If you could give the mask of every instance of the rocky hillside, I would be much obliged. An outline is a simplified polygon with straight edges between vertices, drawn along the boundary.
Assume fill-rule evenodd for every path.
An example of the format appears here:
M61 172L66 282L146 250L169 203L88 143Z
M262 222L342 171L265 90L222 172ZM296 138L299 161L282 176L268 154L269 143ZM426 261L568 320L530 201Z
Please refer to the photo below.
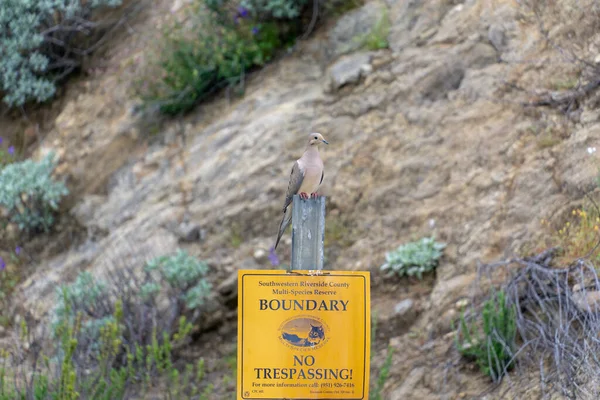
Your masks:
M321 132L331 145L321 151L327 168L322 192L327 196L326 256L328 269L370 270L373 275L373 309L380 315L373 374L382 364L388 342L396 349L384 397L393 400L466 398L499 397L504 390L492 387L489 380L460 361L454 348L451 323L457 315L457 302L467 296L476 276L477 262L498 260L537 241L540 219L569 211L595 179L597 161L585 150L597 144L599 114L583 106L570 120L552 109L522 106L528 95L506 82L534 89L553 89L553 82L571 72L571 66L547 62L561 56L545 42L533 17L511 0L424 1L372 0L318 30L291 53L251 76L243 98L220 95L185 118L165 122L139 113L128 84L143 68L158 25L186 4L160 1L133 22L131 31L109 49L89 76L70 83L53 120L47 122L39 154L54 148L60 157L59 171L72 190L63 224L75 225L74 232L51 241L30 278L18 287L14 315L31 315L43 321L59 283L72 281L82 269L100 276L110 267L183 248L209 262L212 281L220 290L209 326L225 339L223 350L235 344L235 272L241 268L272 268L267 256L275 237L291 164L301 153L307 132ZM432 233L449 245L434 278L382 280L379 271L386 252L403 243ZM356 38L372 31L382 17L389 18L388 49L365 51ZM277 251L284 265L290 257L289 237ZM213 336L199 336L198 353L206 346L215 348Z

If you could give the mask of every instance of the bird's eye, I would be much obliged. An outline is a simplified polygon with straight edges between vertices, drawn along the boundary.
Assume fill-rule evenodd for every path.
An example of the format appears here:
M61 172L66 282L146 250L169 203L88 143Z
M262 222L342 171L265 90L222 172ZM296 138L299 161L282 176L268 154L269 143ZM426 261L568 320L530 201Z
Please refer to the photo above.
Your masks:
M319 138L316 136L313 138L316 140Z

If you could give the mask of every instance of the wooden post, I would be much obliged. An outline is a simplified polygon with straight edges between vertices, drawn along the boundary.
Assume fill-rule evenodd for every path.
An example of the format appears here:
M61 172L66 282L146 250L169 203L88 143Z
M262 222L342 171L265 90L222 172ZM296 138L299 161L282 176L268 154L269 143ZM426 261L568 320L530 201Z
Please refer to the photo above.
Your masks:
M325 197L322 196L315 199L311 198L306 200L302 199L296 194L293 198L292 223L292 247L291 270L322 270L324 262L324 245L325 223Z

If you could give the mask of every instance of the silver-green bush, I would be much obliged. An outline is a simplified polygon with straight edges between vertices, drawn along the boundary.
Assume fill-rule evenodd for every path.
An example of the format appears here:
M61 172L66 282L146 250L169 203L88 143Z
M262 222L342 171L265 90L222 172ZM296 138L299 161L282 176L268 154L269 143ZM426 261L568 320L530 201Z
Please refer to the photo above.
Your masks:
M96 280L88 271L82 271L73 284L64 286L59 289L57 295L57 302L54 312L52 324L55 337L58 337L59 328L65 324L74 325L76 321L77 312L83 310L88 310L86 317L82 319L79 333L83 339L79 341L94 351L98 350L97 344L99 341L101 329L109 323L114 322L112 311L112 307L107 307L110 293L105 282ZM92 315L88 315L91 311Z
M80 59L94 45L87 43L85 48L78 48L82 37L87 37L98 25L90 20L93 9L105 6L112 7L119 6L123 0L1 0L0 5L0 95L7 106L20 106L32 100L43 102L55 95L55 80L60 79L74 70L80 65Z
M0 222L4 225L15 223L21 231L32 232L41 230L48 231L55 221L55 213L58 209L61 199L69 193L64 183L55 181L51 175L55 167L54 154L50 154L38 162L28 159L24 161L9 164L0 169L0 210L5 211L0 214Z
M80 354L82 332L79 320L72 321L65 319L56 327L56 337L49 343L44 330L30 329L31 324L22 320L11 349L0 349L0 400L30 399L35 400L126 400L137 398L192 400L209 400L215 386L205 380L206 372L204 358L182 365L181 360L175 361L179 348L190 340L192 325L182 316L174 333L169 335L156 329L148 333L147 345L138 345L133 349L123 347L122 336L127 329L123 304L117 300L114 313L100 329L100 333L94 342L94 359L82 360ZM71 315L70 304L68 300L65 314ZM157 391L157 382L161 382L161 390ZM27 363L22 357L27 354Z
M209 292L211 287L209 283L203 278L208 271L208 266L205 262L201 261L196 258L189 255L184 251L180 249L174 255L155 258L147 264L145 268L147 272L158 271L161 278L167 282L173 294L180 297L180 300L184 301L187 308L194 309L202 305L205 298ZM160 290L160 286L155 282L148 282L142 286L142 290L145 295L150 297L155 294Z
M307 4L307 0L241 0L240 5L250 11L250 13L259 16L269 16L278 19L291 19L298 18L303 8Z
M179 249L175 254L153 259L145 266L140 274L133 265L111 269L108 280L95 279L89 272L82 272L72 284L63 286L58 289L57 304L53 312L53 331L57 335L57 327L64 325L65 321L73 324L79 315L81 327L77 334L78 345L73 356L78 363L85 364L95 357L99 349L97 345L103 328L114 322L114 315L117 303L122 304L122 318L124 327L120 339L125 348L134 353L139 346L151 345L152 331L155 330L170 337L177 330L180 318L184 316L189 323L194 324L201 315L201 307L211 292L211 286L205 278L208 268L206 263ZM122 365L128 360L117 359ZM162 335L157 342L162 343Z
M386 263L381 266L382 270L397 274L401 276L406 275L411 276L415 275L422 279L423 273L433 270L437 266L439 258L442 256L442 250L446 247L446 243L439 243L432 237L430 238L423 238L418 241L405 244L400 246L395 250L386 254Z

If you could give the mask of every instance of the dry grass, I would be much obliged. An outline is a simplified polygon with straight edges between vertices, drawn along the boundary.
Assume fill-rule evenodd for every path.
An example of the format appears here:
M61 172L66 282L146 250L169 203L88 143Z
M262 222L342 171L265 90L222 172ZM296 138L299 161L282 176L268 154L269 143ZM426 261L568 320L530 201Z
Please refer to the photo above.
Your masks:
M527 387L540 392L541 398L594 399L600 398L600 339L600 276L597 268L600 261L600 209L590 197L590 206L575 208L557 222L541 221L547 237L536 247L547 249L534 256L516 258L479 266L476 287L468 314L470 319L477 318L481 313L480 306L484 301L489 287L497 287L506 294L506 307L516 309L517 346L512 355L515 365L515 372L504 371L503 395L509 392L518 397L523 395Z
M557 249L551 249L532 257L508 260L494 264L482 266L479 271L483 280L490 279L501 270L511 275L502 286L506 296L508 306L515 306L517 311L516 318L517 334L520 346L514 354L517 368L514 374L506 373L508 391L523 392L518 377L526 371L534 370L537 379L529 384L538 386L543 398L554 394L570 399L590 399L600 397L600 383L597 379L600 373L600 342L597 337L600 326L600 303L591 301L600 291L600 280L593 264L587 260L580 259L569 267L557 268L552 262Z
M556 247L560 249L559 255L556 260L560 265L569 265L582 257L590 260L595 263L600 262L600 246L598 246L598 241L600 237L600 212L594 207L582 207L573 209L569 219L557 228L550 221L543 219L541 221L542 226L546 229L548 236L545 242L549 247Z

